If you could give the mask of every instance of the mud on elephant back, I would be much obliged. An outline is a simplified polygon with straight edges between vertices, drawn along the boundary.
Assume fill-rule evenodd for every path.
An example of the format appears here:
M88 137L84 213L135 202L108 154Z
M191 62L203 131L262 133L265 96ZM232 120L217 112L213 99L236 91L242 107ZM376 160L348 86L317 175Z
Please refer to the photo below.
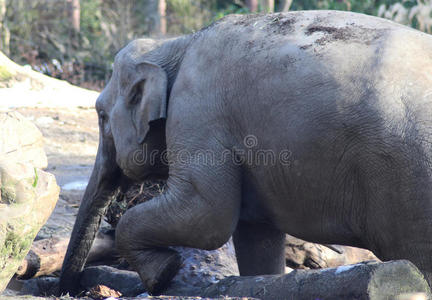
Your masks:
M431 149L432 107L431 102L432 36L383 19L348 12L326 11L305 11L264 15L228 16L198 32L149 47L141 40L133 41L116 55L112 77L95 104L99 118L100 140L95 166L78 213L61 276L61 290L76 293L76 285L101 219L116 190L129 180L141 181L151 177L167 177L167 186L163 193L128 210L121 218L116 229L116 245L121 255L135 268L148 291L155 293L162 289L177 272L181 262L179 254L170 247L179 246L210 250L218 248L233 237L240 275L281 274L284 270L284 245L285 233L313 242L354 246L370 249L382 260L409 259L432 283L432 224L431 220L432 202ZM263 160L262 151L271 157Z

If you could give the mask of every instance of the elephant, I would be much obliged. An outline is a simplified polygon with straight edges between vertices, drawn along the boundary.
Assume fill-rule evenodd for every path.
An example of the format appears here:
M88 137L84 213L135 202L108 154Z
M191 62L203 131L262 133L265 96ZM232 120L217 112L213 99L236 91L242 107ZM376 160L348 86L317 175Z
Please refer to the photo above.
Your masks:
M299 11L273 14L230 15L197 32L160 43L148 51L143 40L132 41L116 55L111 78L97 100L96 108L99 118L100 139L95 165L81 204L63 265L60 282L60 290L77 293L80 274L104 211L113 194L128 182L152 178L167 178L167 186L162 194L129 210L122 216L116 229L116 247L119 252L139 274L147 290L154 295L160 293L179 269L181 261L171 245L214 250L233 237L240 275L280 274L284 272L284 239L286 233L310 242L355 246L371 250L382 260L409 259L420 269L430 284L432 277L432 38L426 34L391 21L355 13L334 11Z

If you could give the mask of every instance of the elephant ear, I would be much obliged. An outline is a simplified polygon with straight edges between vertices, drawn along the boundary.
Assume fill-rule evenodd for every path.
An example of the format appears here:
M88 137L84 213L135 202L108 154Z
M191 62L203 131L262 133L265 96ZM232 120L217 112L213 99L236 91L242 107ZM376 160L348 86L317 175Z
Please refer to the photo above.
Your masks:
M138 143L140 144L144 142L144 140L150 129L150 123L160 119L166 119L167 113L167 96L168 81L166 72L158 65L148 62L142 62L136 65L136 73L131 76L136 77L130 81L134 82L130 90L127 100L131 105L135 105L133 116L138 138Z

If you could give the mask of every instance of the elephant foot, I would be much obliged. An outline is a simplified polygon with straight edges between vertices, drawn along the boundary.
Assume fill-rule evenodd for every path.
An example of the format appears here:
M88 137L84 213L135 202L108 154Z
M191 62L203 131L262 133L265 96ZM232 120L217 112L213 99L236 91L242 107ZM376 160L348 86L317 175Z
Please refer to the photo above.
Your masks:
M135 261L139 263L136 266L137 271L147 291L151 295L156 295L163 291L178 272L182 263L181 257L175 250L163 248L159 248L157 249L145 250L140 252L138 257Z

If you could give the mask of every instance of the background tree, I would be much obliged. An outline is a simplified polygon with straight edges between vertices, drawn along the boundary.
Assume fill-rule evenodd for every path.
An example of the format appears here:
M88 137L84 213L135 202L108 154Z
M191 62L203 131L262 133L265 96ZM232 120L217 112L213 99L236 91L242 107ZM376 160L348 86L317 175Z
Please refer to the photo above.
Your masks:
M159 30L159 34L162 35L166 35L167 31L166 9L167 5L167 4L165 0L159 0L158 7L158 14L160 21Z
M293 1L294 0L281 0L280 3L280 11L285 12L289 11L290 8Z
M274 12L275 5L275 1L273 0L260 0L260 2L262 9L263 12Z
M130 40L140 37L170 37L194 32L220 18L231 13L240 13L320 9L330 9L347 10L385 17L427 32L432 32L432 0L120 0L0 0L0 51L7 53L15 61L22 64L30 64L33 68L49 75L68 80L74 84L99 89L109 77L114 56Z
M250 12L257 12L258 10L258 0L246 0L246 5Z
M70 25L69 26L70 32L69 37L70 35L70 43L73 44L74 49L79 47L79 35L78 37L80 30L80 1L78 0L67 0L67 12Z
M67 5L67 7L69 20L70 20L71 28L78 33L80 30L80 1L78 0L67 0L68 7Z
M6 0L0 0L0 51L4 52L7 55L9 55L9 40L10 36L9 31L7 27L6 20Z

